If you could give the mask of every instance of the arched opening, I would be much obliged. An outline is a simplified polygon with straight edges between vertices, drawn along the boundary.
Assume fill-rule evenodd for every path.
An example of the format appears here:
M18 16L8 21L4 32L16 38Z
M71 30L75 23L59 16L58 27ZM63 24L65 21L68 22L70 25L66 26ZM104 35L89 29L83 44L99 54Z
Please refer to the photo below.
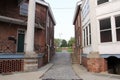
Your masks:
M114 56L109 56L111 57L106 58L107 62L108 70L109 73L116 74L120 74L120 59Z

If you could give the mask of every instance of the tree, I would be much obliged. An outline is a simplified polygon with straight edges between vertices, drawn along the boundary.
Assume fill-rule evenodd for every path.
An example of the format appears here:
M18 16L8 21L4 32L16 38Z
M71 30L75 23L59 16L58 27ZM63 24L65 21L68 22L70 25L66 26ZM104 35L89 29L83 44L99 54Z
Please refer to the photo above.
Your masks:
M59 47L61 44L61 39L54 39L54 43L56 47Z
M68 42L68 46L71 47L72 47L72 46L75 42L75 38L71 37L69 41Z
M61 43L61 47L67 47L67 41L63 39Z

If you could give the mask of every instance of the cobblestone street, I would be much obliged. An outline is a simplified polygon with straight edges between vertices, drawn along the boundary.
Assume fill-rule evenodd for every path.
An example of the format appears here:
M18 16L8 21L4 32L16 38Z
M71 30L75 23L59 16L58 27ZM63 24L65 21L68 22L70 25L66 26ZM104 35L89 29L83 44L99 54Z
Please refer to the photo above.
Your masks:
M71 60L70 57L70 53L56 53L56 55L55 55L53 60L52 61L52 62L54 65L49 71L45 73L45 75L41 78L44 79L80 79L75 73L72 68Z

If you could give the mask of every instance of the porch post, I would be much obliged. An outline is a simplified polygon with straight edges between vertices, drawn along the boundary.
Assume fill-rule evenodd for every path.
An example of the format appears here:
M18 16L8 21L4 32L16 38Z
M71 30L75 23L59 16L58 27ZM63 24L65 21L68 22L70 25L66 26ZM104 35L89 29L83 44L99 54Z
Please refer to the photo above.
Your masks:
M36 5L35 0L29 0L28 15L27 29L26 34L26 38L25 43L26 41L25 46L25 51L24 66L24 71L33 71L37 69L38 67L38 63L37 54L35 54L34 49L34 35L35 21L35 13Z
M33 53L34 51L34 35L35 21L35 3L36 5L35 0L29 0L28 14L28 21L27 26L26 39L26 46L25 50L27 50L24 52L29 53Z
M89 53L88 57L92 58L91 57L97 58L100 57L99 52L98 46L99 42L99 36L98 38L99 34L98 36L99 30L99 28L98 28L96 15L93 15L96 13L95 6L96 8L96 4L94 0L91 0L89 1L90 5L90 11L91 9L90 13L90 17L91 27L92 25L91 29L91 33L92 45L91 43L92 47L92 51Z

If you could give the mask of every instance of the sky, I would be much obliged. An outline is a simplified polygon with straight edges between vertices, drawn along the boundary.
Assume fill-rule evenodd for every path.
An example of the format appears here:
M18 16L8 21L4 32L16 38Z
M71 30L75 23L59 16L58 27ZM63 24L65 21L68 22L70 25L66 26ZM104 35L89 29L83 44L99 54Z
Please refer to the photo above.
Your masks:
M53 13L56 21L55 32L55 38L57 38L64 39L68 41L71 37L74 37L74 32L73 19L75 10L76 4L78 0L44 0L49 3L51 7Z

